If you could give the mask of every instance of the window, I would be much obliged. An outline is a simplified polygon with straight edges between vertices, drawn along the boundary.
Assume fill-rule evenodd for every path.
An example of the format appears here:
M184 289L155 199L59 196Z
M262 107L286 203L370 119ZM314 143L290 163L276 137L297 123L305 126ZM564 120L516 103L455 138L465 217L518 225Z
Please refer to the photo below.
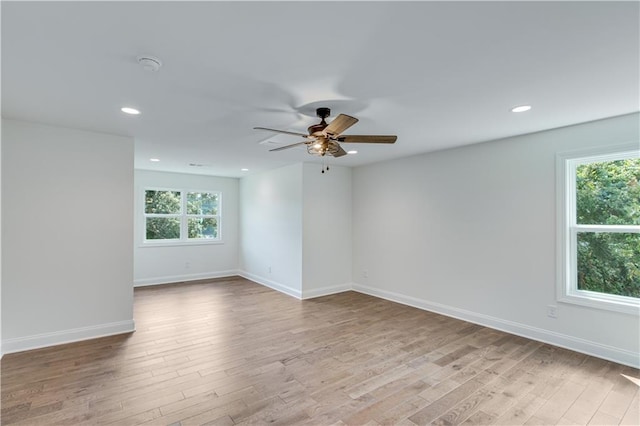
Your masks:
M559 300L623 312L638 313L640 305L640 156L636 145L635 149L621 148L562 155L558 156L559 251L562 256L558 289Z
M209 242L220 241L220 208L221 194L217 192L172 190L164 189L146 189L144 193L144 205L145 243L156 243L161 242L168 243Z

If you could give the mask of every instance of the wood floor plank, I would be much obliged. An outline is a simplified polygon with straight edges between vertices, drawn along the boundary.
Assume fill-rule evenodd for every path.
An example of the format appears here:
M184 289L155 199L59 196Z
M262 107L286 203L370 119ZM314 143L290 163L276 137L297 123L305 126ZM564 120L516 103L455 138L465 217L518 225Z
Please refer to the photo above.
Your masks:
M507 424L638 424L639 388L631 379L639 379L639 370L352 291L304 301L300 301L239 277L141 288L135 289L134 314L137 332L3 356L1 370L1 421L3 425L214 425L228 426L237 424L324 425Z
M462 423L462 425L486 425L493 424L495 417L492 416L482 411L478 411Z
M627 410L624 416L621 421L621 424L626 425L640 425L640 391L637 390L635 395L631 401Z
M556 424L563 418L571 406L575 403L579 396L584 391L584 387L585 386L568 381L563 383L558 387L556 392L534 413L534 416L542 420L546 424Z
M374 421L379 422L379 417L387 413L393 408L398 406L405 401L409 399L428 386L425 382L419 380L403 388L397 392L382 399L372 399L372 401L377 401L344 419L345 424L355 424L353 425L363 424L370 421Z
M597 413L604 413L621 420L623 418L632 402L635 395L630 395L629 393L625 393L612 390L607 396L603 402L599 407Z
M532 393L528 393L518 400L518 402L495 420L494 424L507 425L522 425L529 421L533 416L533 415L546 401Z
M612 425L619 424L621 420L616 417L603 412L597 412L592 418L588 424L589 425L597 426L608 425Z

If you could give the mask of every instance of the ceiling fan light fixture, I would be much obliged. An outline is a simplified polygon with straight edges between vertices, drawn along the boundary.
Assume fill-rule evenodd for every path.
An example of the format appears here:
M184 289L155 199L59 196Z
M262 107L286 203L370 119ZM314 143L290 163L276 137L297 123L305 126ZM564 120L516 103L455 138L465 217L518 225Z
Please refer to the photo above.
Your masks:
M156 158L150 158L149 161L152 162L160 162L160 159Z
M309 153L313 155L323 156L324 155L322 147L320 144L315 144L311 146L308 146L307 150L308 152Z
M521 106L516 106L512 108L511 107L511 112L512 112L516 113L529 111L531 109L531 105L519 105Z
M352 154L356 154L359 152L356 150L351 150L347 151L347 154L354 155Z

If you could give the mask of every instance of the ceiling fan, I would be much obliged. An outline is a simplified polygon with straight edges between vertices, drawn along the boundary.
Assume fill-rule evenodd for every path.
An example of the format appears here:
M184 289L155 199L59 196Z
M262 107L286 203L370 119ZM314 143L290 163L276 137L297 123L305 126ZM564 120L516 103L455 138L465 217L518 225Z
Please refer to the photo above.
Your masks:
M322 107L316 109L317 116L321 118L321 122L308 127L308 134L268 128L262 127L254 127L254 129L261 130L265 130L307 138L304 141L272 149L269 151L278 151L301 145L306 145L309 153L314 155L323 156L330 155L334 157L340 157L348 153L340 146L340 143L377 143L392 144L396 142L398 136L392 135L342 135L343 132L358 122L358 119L344 114L340 114L328 124L324 121L330 114L330 109Z

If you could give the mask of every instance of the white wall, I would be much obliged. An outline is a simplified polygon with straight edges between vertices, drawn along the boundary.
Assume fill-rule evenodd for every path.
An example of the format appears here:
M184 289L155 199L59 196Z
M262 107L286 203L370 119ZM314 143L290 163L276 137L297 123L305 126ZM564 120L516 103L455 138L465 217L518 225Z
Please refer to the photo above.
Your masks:
M1 160L2 146L2 139L0 136L0 360L4 354L2 346L2 297L1 299L2 291L2 224L1 215L2 209L2 205L1 201L2 199L1 182L1 178L2 174L1 170L2 158ZM0 122L0 132L1 134L2 125Z
M301 163L241 178L240 182L241 240L240 270L242 276L299 298L309 298L351 289L351 168L332 166L330 171L322 173L319 164Z
M134 139L12 120L3 120L2 133L2 337L4 353L133 330L133 175Z
M238 200L239 179L188 174L135 170L135 193L134 282L136 286L229 276L238 274L238 223L239 219ZM144 188L157 188L222 191L221 229L222 244L211 244L168 246L142 246L145 231L143 218L144 206Z
M639 365L640 331L638 316L604 311L568 304L558 304L558 319L547 318L547 306L556 304L556 249L555 157L557 152L593 146L639 141L639 115L629 115L565 128L361 167L354 170L353 179L353 275L357 290L472 321L632 365Z
M302 296L302 204L303 200L302 185L302 173L303 167L301 163L244 177L240 181L240 267L242 276L299 298Z
M318 164L304 163L303 168L303 252L302 297L307 298L351 289L352 249L352 231L351 227L352 217L351 205L352 191L351 168L336 166L331 166L329 171L322 173Z

